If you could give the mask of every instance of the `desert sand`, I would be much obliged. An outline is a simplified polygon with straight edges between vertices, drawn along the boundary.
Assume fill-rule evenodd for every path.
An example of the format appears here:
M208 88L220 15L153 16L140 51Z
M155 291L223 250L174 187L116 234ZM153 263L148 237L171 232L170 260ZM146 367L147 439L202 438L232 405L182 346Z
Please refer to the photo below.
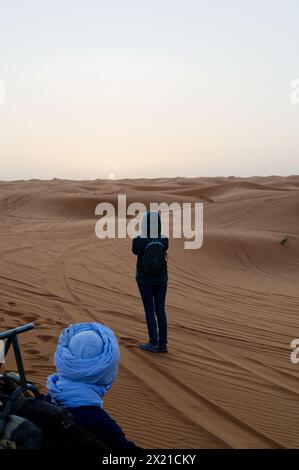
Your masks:
M38 327L20 338L28 377L44 389L47 375L53 372L53 354L60 331L71 322L96 321L106 323L116 331L121 347L121 363L118 378L105 400L105 407L123 428L128 437L142 447L163 448L256 448L299 447L299 366L290 362L290 342L299 335L299 176L247 178L193 178L75 181L68 180L0 182L0 287L0 330L34 321ZM169 354L152 355L137 349L138 343L147 339L143 310L134 277L136 259L131 253L131 240L98 240L94 230L98 218L94 214L96 205L103 201L116 202L117 194L126 194L129 201L153 202L157 201L204 202L204 246L197 251L183 249L183 240L170 240L167 308L169 327ZM292 237L285 246L280 243L287 235ZM10 358L4 368L15 368Z

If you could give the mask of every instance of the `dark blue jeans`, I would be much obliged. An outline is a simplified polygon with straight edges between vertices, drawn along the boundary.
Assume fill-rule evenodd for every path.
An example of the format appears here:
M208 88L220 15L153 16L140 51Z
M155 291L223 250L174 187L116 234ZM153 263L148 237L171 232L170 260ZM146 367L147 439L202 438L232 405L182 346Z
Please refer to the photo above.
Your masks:
M143 286L139 284L138 285L144 307L150 343L154 345L158 344L162 346L167 344L167 321L165 309L165 303L167 288L166 284L154 286Z

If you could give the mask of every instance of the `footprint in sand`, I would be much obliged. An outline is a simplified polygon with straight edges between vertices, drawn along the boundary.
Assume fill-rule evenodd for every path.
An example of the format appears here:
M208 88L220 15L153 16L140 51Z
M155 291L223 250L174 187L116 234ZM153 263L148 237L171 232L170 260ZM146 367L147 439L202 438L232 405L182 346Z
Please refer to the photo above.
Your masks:
M56 338L52 335L48 335L44 334L46 335L38 335L37 338L44 342L52 342L56 341Z
M22 319L29 323L34 322L37 320L37 317L33 315L31 315L21 314Z
M50 357L47 357L49 356L42 354L38 354L40 355L37 355L33 358L31 359L35 362L38 362L39 365L43 365L48 362L50 361Z
M63 322L59 320L57 320L47 319L47 323L48 325L56 327L64 325L64 322Z
M31 348L27 349L25 349L25 352L28 354L30 354L40 357L40 353L37 349Z
M125 336L119 336L119 343L127 348L131 348L138 347L139 343L137 339Z
M37 363L42 364L50 361L50 357L47 354L41 353L42 352L34 347L29 347L25 348L25 351L27 358L34 362L39 362Z

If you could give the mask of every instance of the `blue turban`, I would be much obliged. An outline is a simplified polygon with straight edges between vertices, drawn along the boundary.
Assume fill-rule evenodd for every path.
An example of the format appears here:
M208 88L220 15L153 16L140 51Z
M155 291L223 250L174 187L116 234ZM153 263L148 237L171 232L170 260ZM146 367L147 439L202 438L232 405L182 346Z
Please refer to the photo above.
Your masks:
M119 348L117 338L111 329L104 325L97 323L88 322L71 325L62 332L59 339L56 351L54 355L54 363L58 373L48 376L47 387L52 398L59 404L69 408L89 405L102 406L104 396L111 387L117 374L119 361Z

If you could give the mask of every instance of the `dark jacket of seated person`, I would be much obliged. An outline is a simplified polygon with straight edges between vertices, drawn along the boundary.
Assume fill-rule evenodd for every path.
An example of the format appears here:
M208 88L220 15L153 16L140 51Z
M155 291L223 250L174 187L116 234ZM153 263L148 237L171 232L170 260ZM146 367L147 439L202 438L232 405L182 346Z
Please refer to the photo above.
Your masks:
M75 423L99 438L109 449L136 447L133 442L129 441L120 427L103 408L103 397L111 387L118 371L119 355L118 341L112 330L106 326L98 323L89 322L70 325L61 333L54 357L54 361L57 372L49 377L47 382L48 394L45 399L65 408L73 415Z

